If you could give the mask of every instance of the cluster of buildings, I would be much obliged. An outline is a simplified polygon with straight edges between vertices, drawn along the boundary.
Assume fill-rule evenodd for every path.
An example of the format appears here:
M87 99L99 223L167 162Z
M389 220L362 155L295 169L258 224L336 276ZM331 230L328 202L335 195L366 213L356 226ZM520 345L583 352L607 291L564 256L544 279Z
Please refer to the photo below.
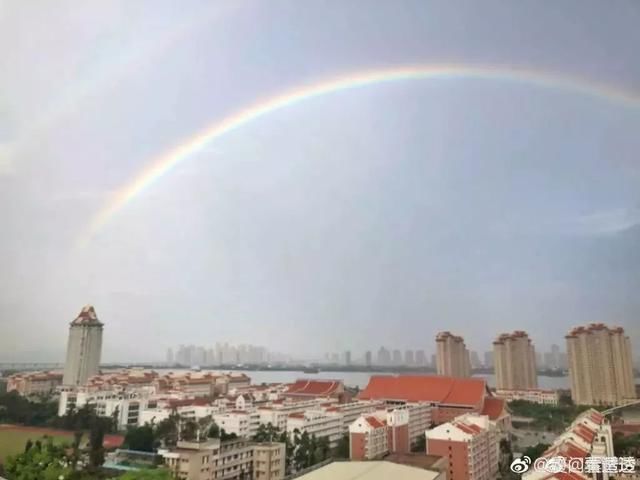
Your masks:
M568 365L572 400L579 405L622 405L636 398L634 375L630 340L621 327L609 327L600 323L574 328L566 335L567 347L566 361ZM538 388L536 361L537 357L533 343L526 332L518 330L511 333L500 334L493 343L493 361L495 372L497 395L508 400L520 399L553 405L558 403L557 393ZM470 356L463 339L448 332L441 332L436 336L437 350L437 365L439 374L464 377L469 375ZM564 361L558 346L549 353L548 360L557 364Z
M286 355L269 351L265 347L247 344L239 345L231 345L228 343L217 343L212 347L207 347L191 345L181 345L175 349L171 348L167 349L166 356L166 364L170 366L179 365L190 367L196 366L248 365L257 365L281 362L285 362L291 359Z
M553 444L544 452L541 458L557 463L560 458L564 467L557 473L551 473L541 468L537 469L532 468L522 475L523 480L606 480L617 478L618 460L615 456L613 445L612 430L608 420L600 413L593 409L589 409L578 416L564 432L554 440ZM614 469L608 471L602 465L610 458L614 459ZM594 469L588 468L589 464L594 465ZM635 461L633 467L635 471Z
M354 397L340 380L298 380L294 382L253 385L249 377L241 373L213 371L127 369L99 371L103 326L89 305L70 323L67 356L64 372L34 372L10 376L7 388L28 395L59 392L59 416L89 404L100 415L115 418L120 429L157 423L177 414L180 422L195 421L196 425L215 425L236 438L222 441L198 433L197 440L180 438L176 446L157 452L176 478L185 480L246 479L280 480L285 476L286 454L284 443L252 441L262 425L271 425L291 438L304 433L326 441L331 449L347 437L353 467L332 467L358 470L361 461L385 473L412 464L420 470L423 479L490 480L498 475L501 439L508 438L512 421L506 403L517 399L552 405L558 404L558 393L537 388L536 355L531 339L522 331L499 335L494 344L493 360L495 364L497 388L492 392L484 379L470 377L471 357L462 337L446 332L438 333L436 361L439 375L372 375L367 386ZM629 340L621 328L608 328L600 323L573 329L567 336L572 395L577 404L617 405L635 397ZM556 440L545 455L604 456L612 453L611 430L604 418L592 409L577 418L568 430ZM424 453L410 453L424 439ZM534 477L527 478L570 478L566 477Z

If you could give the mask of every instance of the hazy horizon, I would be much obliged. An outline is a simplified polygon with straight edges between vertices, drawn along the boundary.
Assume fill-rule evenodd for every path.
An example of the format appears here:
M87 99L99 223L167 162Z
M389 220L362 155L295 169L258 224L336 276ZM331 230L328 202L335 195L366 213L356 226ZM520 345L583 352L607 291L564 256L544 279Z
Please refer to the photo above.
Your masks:
M637 358L640 353L640 65L640 2L620 0L614 8L604 2L572 0L550 4L534 1L377 1L277 1L113 1L107 2L0 2L0 212L3 226L0 247L0 360L63 360L69 323L85 304L93 304L104 327L103 361L161 361L167 348L179 345L254 344L297 357L322 357L325 352L377 352L379 347L435 351L435 333L446 329L464 337L468 348L482 355L499 333L520 329L528 331L538 352L557 344L565 351L564 335L572 326L598 322L625 327ZM80 247L77 240L128 185L159 158L223 118L302 86L372 70L444 64L539 73L528 78L455 74L375 83L310 98L252 120L210 143L146 186Z

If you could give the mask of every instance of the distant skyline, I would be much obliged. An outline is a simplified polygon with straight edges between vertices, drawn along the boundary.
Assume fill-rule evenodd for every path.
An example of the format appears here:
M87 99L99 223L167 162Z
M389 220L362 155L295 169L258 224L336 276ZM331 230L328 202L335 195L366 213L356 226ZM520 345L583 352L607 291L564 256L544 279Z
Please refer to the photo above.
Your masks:
M470 351L487 352L498 333L526 330L540 353L557 344L565 351L564 336L572 326L598 322L625 327L637 358L640 353L640 65L638 59L640 2L621 0L615 7L593 0L567 0L551 8L540 2L399 0L375 2L218 1L115 1L84 4L65 0L58 2L8 2L0 15L0 140L0 360L63 360L69 323L89 303L105 325L103 361L161 360L167 348L178 345L253 344L294 356L322 358L325 352L376 352L379 347L435 351L434 335L444 329L463 336ZM400 70L416 66L458 65L457 73L373 82L291 102L292 92L359 72ZM224 135L211 135L212 125L229 126ZM197 135L208 128L210 141L199 143ZM262 115L258 106L284 103Z

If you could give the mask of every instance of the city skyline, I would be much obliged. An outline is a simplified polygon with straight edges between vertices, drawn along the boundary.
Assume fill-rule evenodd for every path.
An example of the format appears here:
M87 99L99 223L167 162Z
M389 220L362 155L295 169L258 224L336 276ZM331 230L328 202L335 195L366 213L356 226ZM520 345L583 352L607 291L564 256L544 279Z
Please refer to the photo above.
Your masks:
M191 2L179 9L170 1L83 3L10 2L3 11L0 47L0 200L4 234L0 239L0 353L15 360L63 361L67 325L81 304L94 304L105 324L103 362L163 360L168 346L244 342L299 357L321 358L326 351L374 352L384 343L392 350L430 349L435 333L446 329L464 336L468 349L484 353L500 331L526 330L540 351L549 351L574 326L600 322L623 327L640 353L640 254L640 136L639 12L636 2L623 2L615 8L593 0L567 0L553 9L540 2L483 2L480 16L477 3L406 0L375 5L359 0L327 6L322 2Z

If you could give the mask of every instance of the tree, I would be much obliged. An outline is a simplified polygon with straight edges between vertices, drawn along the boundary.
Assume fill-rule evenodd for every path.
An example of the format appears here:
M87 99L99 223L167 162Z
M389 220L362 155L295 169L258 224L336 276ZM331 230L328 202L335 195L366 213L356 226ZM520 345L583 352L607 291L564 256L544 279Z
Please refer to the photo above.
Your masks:
M104 419L96 416L94 416L89 434L89 465L92 470L95 470L104 463L104 449L103 445L105 432L106 428Z
M348 434L344 434L340 439L334 451L334 454L337 458L348 459L350 455L349 436Z
M56 480L61 477L68 478L74 473L70 466L63 447L52 443L50 438L44 445L40 444L40 448L33 447L21 454L14 456L9 456L6 460L5 465L6 475L10 478L18 480Z
M29 451L32 448L33 444L32 440L30 439L28 439L25 445L24 451L25 453Z
M178 440L178 424L180 420L180 417L176 410L174 409L168 418L165 419L158 423L155 428L155 433L156 439L160 441L165 446L175 446Z
M131 471L118 478L118 480L172 480L173 477L169 471L165 469L149 469L147 470Z
M411 449L412 452L426 453L426 439L425 435L419 435L416 441L412 444Z
M260 424L256 433L253 438L254 441L259 442L270 442L274 441L279 437L280 433L279 429L273 425L269 422L268 424Z
M133 450L149 452L153 452L155 448L156 439L153 427L148 424L146 424L140 427L131 427L127 430L124 441L124 447L128 449Z
M533 462L538 458L549 448L549 444L539 443L534 446L528 447L523 451L523 455L530 457Z

